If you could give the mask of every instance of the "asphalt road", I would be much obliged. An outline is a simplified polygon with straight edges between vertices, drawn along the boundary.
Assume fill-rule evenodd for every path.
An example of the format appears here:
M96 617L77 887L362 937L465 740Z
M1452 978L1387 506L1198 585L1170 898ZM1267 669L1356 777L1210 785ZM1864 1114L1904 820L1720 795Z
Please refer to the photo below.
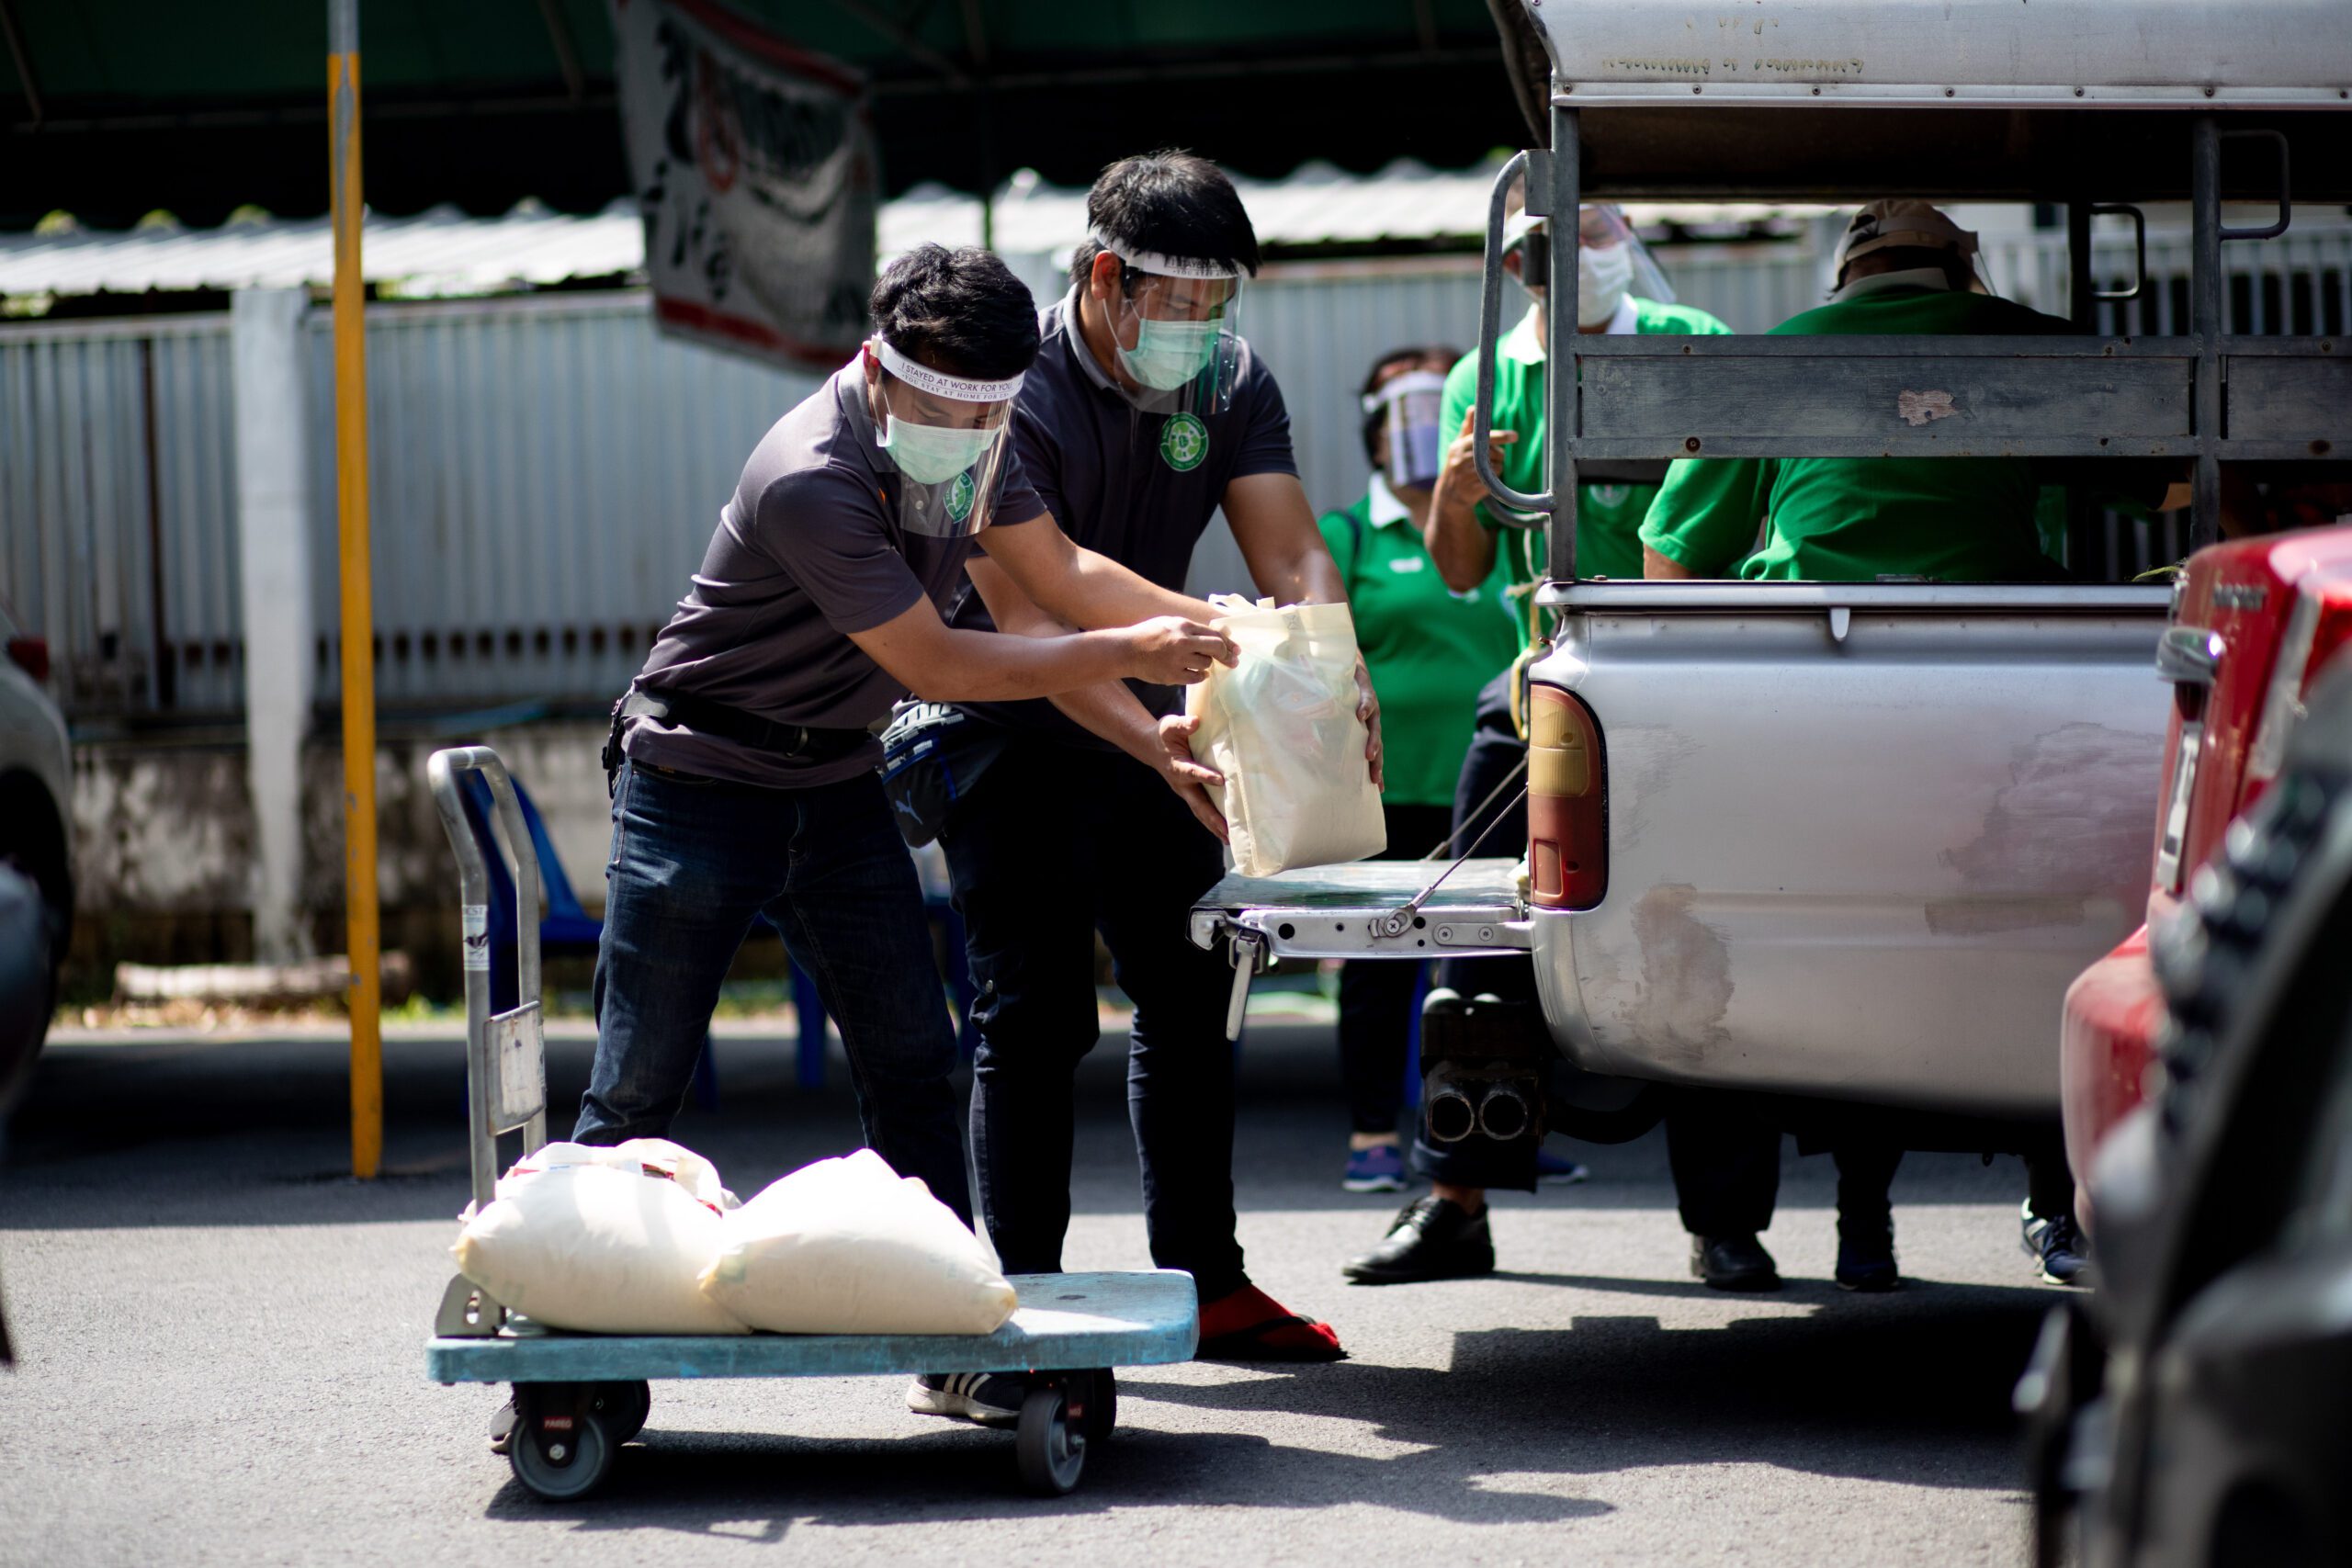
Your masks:
M595 1498L553 1506L524 1494L483 1437L498 1392L426 1382L421 1352L466 1192L458 1045L400 1041L388 1047L389 1175L364 1188L348 1180L342 1060L331 1043L185 1039L54 1045L17 1122L0 1187L0 1272L21 1365L0 1377L0 1562L42 1564L885 1562L1970 1563L2021 1561L2027 1513L2008 1392L2054 1292L2031 1281L2017 1246L2018 1162L1913 1156L1894 1189L1906 1289L1887 1297L1847 1297L1827 1282L1834 1247L1829 1161L1787 1154L1781 1213L1768 1238L1791 1284L1773 1297L1723 1297L1690 1280L1660 1142L1588 1151L1591 1184L1497 1203L1501 1273L1485 1280L1376 1289L1345 1287L1336 1267L1382 1231L1395 1200L1344 1195L1336 1184L1344 1124L1327 1028L1252 1024L1239 1145L1243 1235L1255 1278L1283 1301L1334 1322L1355 1359L1296 1371L1196 1364L1122 1373L1122 1428L1070 1498L1041 1503L1016 1492L1008 1438L906 1415L899 1379L656 1384L650 1426ZM747 1196L776 1174L855 1143L849 1092L796 1093L779 1043L730 1037L719 1044L724 1104L679 1126ZM1147 1267L1117 1053L1102 1048L1087 1066L1070 1268ZM558 1103L578 1093L588 1048L550 1047Z

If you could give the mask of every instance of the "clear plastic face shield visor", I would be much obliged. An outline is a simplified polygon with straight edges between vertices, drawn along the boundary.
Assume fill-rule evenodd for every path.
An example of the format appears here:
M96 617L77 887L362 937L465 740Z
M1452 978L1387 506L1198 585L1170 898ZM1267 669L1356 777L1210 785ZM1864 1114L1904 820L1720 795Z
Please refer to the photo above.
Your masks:
M952 376L919 363L877 335L866 344L867 362L879 373L872 377L870 411L877 414L871 435L886 467L901 476L894 508L905 532L951 539L975 533L988 522L1007 464L1009 411L1023 378L989 381Z
M1397 375L1362 400L1363 413L1382 419L1381 469L1392 491L1432 488L1439 473L1445 445L1441 418L1445 377L1423 368Z
M1122 265L1120 282L1103 300L1123 376L1114 381L1135 407L1148 412L1205 416L1226 411L1233 400L1240 370L1242 344L1237 323L1245 278L1238 269L1205 259L1168 255L1117 244L1097 232L1093 242Z
M1577 318L1582 328L1607 326L1628 296L1670 304L1677 296L1649 251L1615 204L1597 203L1579 208ZM1550 220L1531 217L1522 211L1511 216L1505 229L1505 258L1520 257L1515 274L1531 294L1541 299L1549 269Z

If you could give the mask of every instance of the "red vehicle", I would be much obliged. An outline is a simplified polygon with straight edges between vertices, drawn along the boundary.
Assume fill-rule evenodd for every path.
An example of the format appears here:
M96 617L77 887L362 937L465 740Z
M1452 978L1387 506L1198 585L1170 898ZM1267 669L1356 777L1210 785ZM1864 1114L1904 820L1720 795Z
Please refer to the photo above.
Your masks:
M2250 537L2209 547L2193 556L2177 585L2171 621L2158 649L2158 672L2175 691L2157 816L2155 862L2145 924L2073 982L2066 995L2062 1032L2062 1097L2067 1153L2078 1182L2078 1217L2091 1224L2086 1180L2098 1143L2143 1097L2165 1008L2149 953L2149 931L2174 911L2197 868L2223 849L2230 823L2258 798L2276 775L2308 688L2337 649L2352 639L2352 525Z

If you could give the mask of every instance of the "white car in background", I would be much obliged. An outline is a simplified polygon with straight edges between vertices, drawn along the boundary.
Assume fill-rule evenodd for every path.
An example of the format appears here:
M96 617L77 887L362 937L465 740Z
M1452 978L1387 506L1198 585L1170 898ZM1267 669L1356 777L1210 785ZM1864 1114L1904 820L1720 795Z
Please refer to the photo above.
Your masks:
M40 988L36 998L0 997L0 1016L37 1017L25 1055L37 1049L54 1001L55 982L70 933L74 897L69 831L72 765L67 728L61 712L45 689L49 667L47 644L25 632L6 603L0 603L0 866L17 874L0 877L0 906L20 902L27 882L38 894L40 908L37 929L46 952L27 970L25 910L0 907L0 928L12 951L0 955L0 987L20 991L29 985ZM0 1041L0 1081L10 1063L12 1042Z

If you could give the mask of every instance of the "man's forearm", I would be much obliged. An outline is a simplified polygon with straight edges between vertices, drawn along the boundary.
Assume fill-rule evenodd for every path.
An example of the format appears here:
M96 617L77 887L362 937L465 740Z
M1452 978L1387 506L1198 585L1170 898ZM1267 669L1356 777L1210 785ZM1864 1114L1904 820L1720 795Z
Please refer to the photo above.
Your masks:
M1070 625L1091 628L1125 626L1159 616L1176 615L1206 624L1221 613L1204 602L1159 585L1104 556L1082 548L1076 551L1068 574L1047 590L1057 602L1039 601L1041 607Z
M1134 659L1130 646L1114 632L1084 631L1054 636L1011 636L983 631L949 628L950 656L940 661L936 672L908 683L917 698L935 702L1005 701L1067 694L1107 682L1123 690L1118 679Z
M1493 536L1480 524L1476 513L1476 500L1461 495L1462 486L1451 483L1452 475L1442 475L1433 493L1423 541L1443 581L1455 592L1468 592L1477 588L1493 570L1497 546Z
M1078 725L1157 769L1164 758L1154 718L1123 681L1115 680L1052 695L1054 705ZM1068 622L1046 610L983 566L970 573L1001 631L1029 637L1051 637L1069 634L1073 629Z
M1644 577L1650 580L1692 580L1699 574L1645 543L1643 549L1644 558Z
M1251 572L1261 594L1272 596L1278 604L1323 604L1342 602L1346 598L1344 585L1329 551L1322 547L1318 534L1312 548L1303 548L1260 571Z

